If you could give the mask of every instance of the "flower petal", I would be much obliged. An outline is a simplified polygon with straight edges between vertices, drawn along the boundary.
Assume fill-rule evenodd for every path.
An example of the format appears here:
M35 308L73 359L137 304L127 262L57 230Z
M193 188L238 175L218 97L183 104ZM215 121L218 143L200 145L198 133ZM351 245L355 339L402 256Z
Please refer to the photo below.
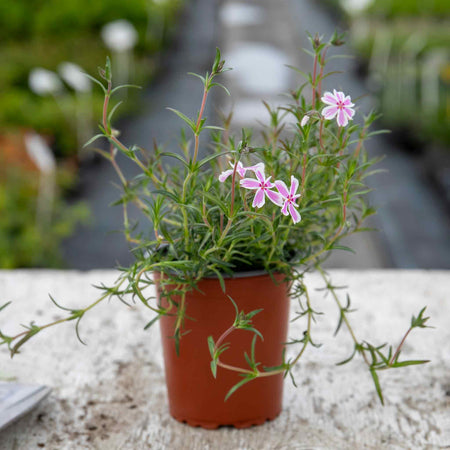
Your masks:
M283 197L287 198L289 196L289 192L287 187L285 183L281 180L277 180L274 182L277 189Z
M256 192L252 205L252 207L261 208L265 203L265 198L264 191L261 189L260 189Z
M255 179L247 178L240 180L240 185L245 188L248 189L259 189L261 185L259 181Z
M350 96L346 96L344 100L343 105L346 106L351 107L355 105L351 102L351 98Z
M258 179L259 180L262 182L266 181L265 180L264 165L263 163L258 163L260 164L255 165L253 171Z
M278 206L282 206L284 201L283 196L278 193L270 190L266 190L265 192L267 196L272 202Z
M333 91L336 98L339 102L343 102L345 98L345 96L343 92L341 91L337 91L335 90Z
M339 110L337 106L327 106L322 110L322 114L325 118L325 119L329 120L334 118L338 111Z
M229 169L229 170L224 171L220 174L218 178L220 182L224 182L233 172L233 169Z
M295 195L297 191L299 186L299 182L297 178L295 178L292 174L291 176L291 180L290 195L293 196Z
M289 215L288 210L289 203L290 202L286 201L283 206L282 211L281 209L282 214L286 216Z
M265 166L263 162L260 162L256 164L248 167L247 166L246 170L250 170L254 172L256 171L254 170L259 170L263 172L264 172L264 170Z
M293 220L294 224L298 223L301 219L301 215L300 214L295 207L291 204L289 204L289 212Z
M355 110L349 107L344 107L343 109L347 116L350 121L353 117L355 113Z
M323 103L330 105L335 105L337 104L337 100L333 94L327 91L328 92L325 92L321 99Z
M348 120L347 116L343 110L339 110L337 116L337 122L339 126L343 127L347 125L348 124Z

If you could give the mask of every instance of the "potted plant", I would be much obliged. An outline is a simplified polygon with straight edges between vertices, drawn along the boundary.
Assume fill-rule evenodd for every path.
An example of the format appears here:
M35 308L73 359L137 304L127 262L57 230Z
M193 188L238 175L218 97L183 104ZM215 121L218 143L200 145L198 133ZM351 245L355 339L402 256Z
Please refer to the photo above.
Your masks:
M351 311L350 298L343 302L321 264L332 250L345 248L339 243L343 237L364 230L363 221L375 211L367 204L365 180L377 161L369 156L364 147L365 140L375 133L368 129L376 117L373 113L354 121L357 108L349 96L339 91L322 92L327 53L330 47L342 44L341 38L335 34L327 43L312 37L313 74L299 73L307 79L302 86L291 93L284 107L272 109L267 105L270 121L259 144L244 130L239 140L230 135L230 117L224 118L222 127L207 125L204 113L208 94L213 87L223 87L216 78L226 70L218 50L210 73L199 77L203 85L203 94L199 113L192 119L172 109L186 124L192 135L190 140L181 132L181 153L166 152L156 144L151 152L121 144L118 133L110 123L117 106L110 107L111 97L121 86L113 88L109 61L100 72L101 80L90 77L105 93L101 132L88 143L105 136L110 145L109 152L98 150L114 165L124 191L118 203L123 204L125 236L133 244L136 260L129 268L122 268L116 284L103 288L103 295L85 309L68 310L67 317L43 326L32 323L26 331L15 336L0 335L13 356L28 339L53 324L74 320L77 328L84 314L105 299L116 297L125 302L138 301L156 314L144 328L149 327L159 319L165 360L170 410L174 417L191 425L213 428L223 425L245 427L272 419L280 413L283 380L306 351L318 345L314 338L314 322L320 313L314 309L304 278L306 272L318 270L337 306L338 324L336 332L345 327L355 343L345 364L358 354L369 369L381 402L383 397L377 373L382 370L422 363L426 361L399 361L400 353L406 338L413 328L426 326L425 308L413 319L399 346L376 346L357 338L348 317ZM128 220L127 207L130 203L138 206L149 220L150 232L137 234ZM297 312L293 320L305 321L305 333L288 341L289 302L297 302ZM125 178L116 160L119 151L139 167L140 173L131 180ZM212 134L208 145L200 141L200 135L208 130ZM311 94L311 101L302 94L307 88ZM200 157L200 145L205 149L206 156Z

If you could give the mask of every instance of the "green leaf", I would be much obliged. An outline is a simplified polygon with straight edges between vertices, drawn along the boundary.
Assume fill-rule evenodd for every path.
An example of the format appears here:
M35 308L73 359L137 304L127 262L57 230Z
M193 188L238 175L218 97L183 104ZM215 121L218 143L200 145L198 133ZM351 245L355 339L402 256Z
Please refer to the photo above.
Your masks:
M262 308L252 311L251 312L246 314L246 318L250 319L262 311L263 311L263 308Z
M236 317L239 317L239 310L236 304L232 298L232 297L228 295L229 300L231 301L235 309L236 315Z
M99 138L101 137L105 137L104 134L98 134L94 136L86 142L83 146L83 148L87 147L88 146Z
M220 284L221 288L224 293L226 292L225 282L223 277L221 273L215 268L214 267L210 267L211 270L216 274Z
M397 362L393 363L391 367L403 367L413 365L419 365L423 364L428 363L431 361L429 360L407 360L409 361L405 361Z
M109 56L106 57L105 71L105 75L106 81L110 82L111 80L111 64Z
M217 46L216 49L216 53L212 68L212 72L217 74L219 67L221 55L220 50Z
M231 94L230 92L223 84L215 82L216 83L212 83L211 82L210 87L214 87L215 86L219 87L224 90L227 95L230 96L231 96Z
M211 359L210 365L211 371L215 379L217 376L217 362L214 358L212 361Z
M262 341L264 341L264 339L261 333L256 329L252 327L245 327L247 328L242 328L248 331L250 331L254 333L261 338Z
M189 164L186 161L182 156L176 153L172 152L161 152L160 155L163 156L171 157L180 161L186 168L190 168Z
M195 132L196 130L196 124L190 119L185 115L179 111L173 108L168 107L167 109L171 111L177 115L179 117L187 124L188 124L191 129Z
M9 301L0 307L0 311L1 311L6 308L10 303L11 305L11 301Z
M126 84L118 86L111 90L111 95L121 89L126 88L131 88L142 89L142 87L137 85L129 84Z
M110 123L111 120L113 115L118 108L123 102L124 101L119 101L111 110L109 114L108 115L107 119L107 123Z
M207 339L209 350L212 358L214 359L215 355L215 344L214 340L212 336L209 336Z
M371 368L370 371L372 377L375 385L376 391L380 400L381 403L384 407L384 400L381 387L379 381L378 374L377 374L375 369Z
M285 65L285 66L292 70L293 70L298 73L304 78L307 80L309 80L309 75L303 71L292 65L286 64Z
M20 347L24 344L31 338L35 335L40 331L40 327L34 327L30 329L30 330L24 337L15 344L11 350L11 357L20 352L19 351Z
M351 355L346 359L335 364L338 366L344 365L345 364L351 361L355 355L357 351L356 345Z
M233 386L228 392L224 400L225 401L227 401L232 394L234 393L241 387L247 383L252 380L257 376L250 374L249 374L242 380Z
M78 339L81 344L86 345L86 343L81 339L79 331L79 324L83 316L83 314L81 314L78 319L75 326L76 335Z
M424 324L429 320L429 317L423 317L423 315L426 309L426 306L422 308L422 309L417 317L417 318L413 316L411 320L411 328L419 327L420 328L427 328L428 326Z
M189 75L191 75L200 79L203 83L204 84L206 84L206 80L205 77L202 76L198 74L191 72L186 73Z
M83 72L83 76L84 75L90 79L92 81L101 87L105 95L107 94L107 91L104 85L97 79L88 74Z
M159 315L157 315L145 325L144 330L146 330L148 329L155 323L160 319L161 315L157 314Z
M221 131L225 131L225 129L224 128L219 126L214 126L211 125L203 127L205 129L217 130ZM220 155L214 155L215 157L220 156L222 156L222 154L218 154Z
M343 250L348 251L354 254L356 254L356 252L351 248L347 246L336 244L334 244L330 247L328 248L331 250Z
M49 297L50 299L55 305L56 306L60 309L71 312L73 312L73 309L67 308L60 305L55 301L53 297L49 294Z

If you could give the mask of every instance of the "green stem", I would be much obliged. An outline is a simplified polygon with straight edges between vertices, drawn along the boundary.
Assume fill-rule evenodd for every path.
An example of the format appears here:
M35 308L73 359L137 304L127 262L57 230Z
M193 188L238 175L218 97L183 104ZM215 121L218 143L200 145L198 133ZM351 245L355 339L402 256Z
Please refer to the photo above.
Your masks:
M352 339L355 344L358 351L362 356L366 364L370 367L371 365L368 360L366 355L362 349L362 344L358 340L350 324L344 309L337 295L333 286L329 282L324 271L320 265L317 265L316 267L325 282L327 287L331 293L340 311L343 320L350 334Z

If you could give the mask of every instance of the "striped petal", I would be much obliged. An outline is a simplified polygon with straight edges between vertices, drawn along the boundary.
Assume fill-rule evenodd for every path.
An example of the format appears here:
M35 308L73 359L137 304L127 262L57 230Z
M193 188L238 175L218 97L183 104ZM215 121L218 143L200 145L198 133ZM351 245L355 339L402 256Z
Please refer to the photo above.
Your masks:
M254 169L254 172L259 181L264 182L265 180L264 168L264 164L262 164L262 168L260 167Z
M337 103L337 101L334 95L331 93L327 91L328 92L325 92L321 99L323 103L330 105L336 105Z
M252 205L252 207L261 208L265 203L265 198L264 191L261 189L260 189L256 192Z
M265 192L267 196L272 202L278 206L282 206L284 201L283 197L278 193L270 190L266 190Z
M248 189L259 189L261 185L259 181L254 179L247 178L240 180L240 185L245 188Z
M355 110L349 107L344 107L343 109L347 116L350 121L353 117L355 113Z
M339 110L337 116L337 122L340 127L343 127L347 125L348 124L348 120L347 116L343 110Z
M328 120L333 119L336 115L338 111L339 110L337 106L326 106L322 111L322 115Z
M293 196L295 195L298 189L299 185L299 181L292 175L291 176L291 180L290 195Z
M261 162L254 165L247 167L246 170L249 170L254 172L258 170L259 171L263 173L264 173L265 166L264 163Z
M281 211L283 215L288 216L289 214L288 210L289 202L285 201L285 202Z
M275 185L277 189L283 197L287 198L289 196L289 192L287 187L285 183L281 180L276 180L275 183Z
M233 172L233 169L228 170L224 171L219 175L219 177L218 178L220 182L224 182Z
M289 212L293 220L294 224L300 222L301 218L300 214L295 207L291 204L289 206Z
M346 96L344 100L343 105L348 107L352 107L355 105L351 102L351 98L350 96Z
M334 90L334 95L337 100L341 102L344 102L345 96L343 92L342 91L338 91Z

